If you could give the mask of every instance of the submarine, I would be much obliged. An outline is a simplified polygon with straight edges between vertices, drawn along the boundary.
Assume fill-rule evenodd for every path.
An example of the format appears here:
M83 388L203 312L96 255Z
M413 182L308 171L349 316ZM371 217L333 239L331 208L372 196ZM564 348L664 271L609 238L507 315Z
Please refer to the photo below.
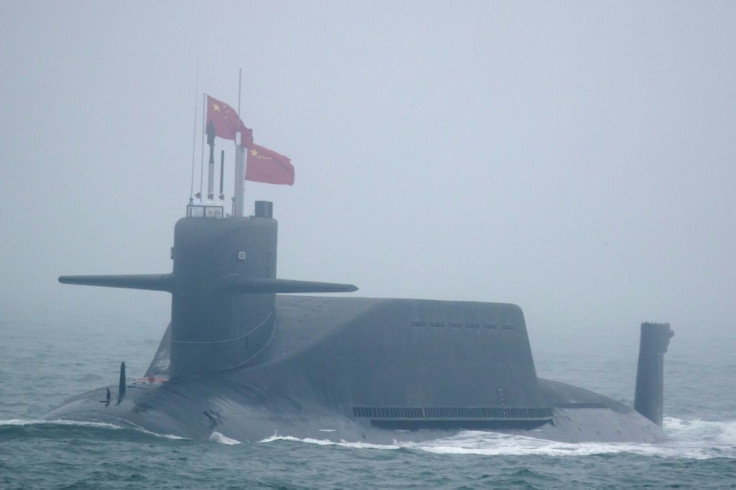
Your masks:
M387 443L435 439L466 430L488 431L565 442L655 442L667 438L663 430L663 357L673 333L668 323L642 323L634 407L571 384L538 378L522 308L506 303L338 296L319 293L352 293L358 289L350 284L283 279L277 277L277 226L271 201L256 201L251 216L243 213L242 151L236 151L236 186L231 214L219 202L188 202L185 215L174 226L171 272L137 275L60 276L60 283L157 291L171 294L171 319L144 377L129 380L122 362L119 377L110 384L71 398L45 415L44 419L99 422L198 440L212 440L222 436L248 444L279 436L353 442Z

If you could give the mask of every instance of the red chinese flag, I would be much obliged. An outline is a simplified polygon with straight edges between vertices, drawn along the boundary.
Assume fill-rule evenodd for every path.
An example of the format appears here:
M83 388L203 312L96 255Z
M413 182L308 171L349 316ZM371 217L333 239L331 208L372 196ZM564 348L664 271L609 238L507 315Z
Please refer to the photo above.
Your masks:
M248 150L246 174L245 180L275 184L293 185L295 175L294 168L290 162L289 158L278 153L258 145L252 144Z
M253 143L252 130L246 127L234 109L228 105L207 95L207 121L213 123L215 130L215 136L231 140L235 140L235 136L238 129L241 133L241 146L250 147Z

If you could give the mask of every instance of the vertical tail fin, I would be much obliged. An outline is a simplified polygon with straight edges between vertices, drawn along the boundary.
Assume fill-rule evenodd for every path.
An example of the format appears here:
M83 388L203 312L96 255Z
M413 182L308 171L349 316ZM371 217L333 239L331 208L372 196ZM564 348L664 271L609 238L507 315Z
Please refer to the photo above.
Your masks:
M125 395L127 382L126 377L125 366L125 362L121 362L120 371L119 383L118 396L117 404L121 403Z
M663 356L667 351L670 339L674 334L669 323L642 323L641 328L640 349L638 362L634 409L657 425L662 426L663 416Z

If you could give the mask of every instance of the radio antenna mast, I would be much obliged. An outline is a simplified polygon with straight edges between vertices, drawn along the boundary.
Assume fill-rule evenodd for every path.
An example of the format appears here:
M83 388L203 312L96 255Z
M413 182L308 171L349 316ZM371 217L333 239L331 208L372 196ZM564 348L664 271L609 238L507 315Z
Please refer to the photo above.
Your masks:
M244 210L244 190L245 172L244 153L245 149L242 145L242 139L244 135L238 130L235 140L235 169L234 184L233 207L232 217L242 217ZM238 117L240 117L241 103L242 69L239 69L238 96Z
M189 204L191 205L193 202L194 176L195 168L196 138L197 121L198 113L198 89L199 67L199 57L197 60L197 66L195 84L195 93L193 134L192 155L191 180L190 183L190 193Z

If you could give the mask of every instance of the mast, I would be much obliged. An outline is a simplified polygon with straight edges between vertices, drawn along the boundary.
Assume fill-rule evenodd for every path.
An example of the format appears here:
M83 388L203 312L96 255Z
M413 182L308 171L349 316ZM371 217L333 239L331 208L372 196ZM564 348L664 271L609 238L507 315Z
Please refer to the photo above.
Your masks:
M208 178L208 192L207 196L208 202L212 202L214 199L214 149L215 127L211 120L208 123L206 132L207 136L207 143L209 146Z
M190 193L189 202L190 206L193 202L194 188L194 180L196 145L197 122L198 115L197 111L198 107L198 93L199 63L199 57L197 63L197 72L195 84L194 115L193 133L192 146L192 166L191 170Z
M224 180L224 150L221 150L220 174L219 201L220 205L222 205L225 197L223 188Z
M233 202L233 217L243 217L244 201L244 182L245 178L244 173L244 154L245 148L239 145L242 136L239 131L236 138L235 159L235 178Z
M204 154L205 134L204 131L202 135L201 148L200 173L199 187L199 191L200 199L203 194L204 172ZM207 111L206 106L206 100L207 94L203 92L202 105L203 108L202 113L202 126L204 129L206 122L206 115Z
M245 167L244 156L245 148L241 145L243 134L237 130L235 140L235 169L234 184L233 207L232 213L233 217L242 217L244 208L244 195ZM239 76L238 101L238 115L240 115L241 84L242 78L242 69L239 69Z

